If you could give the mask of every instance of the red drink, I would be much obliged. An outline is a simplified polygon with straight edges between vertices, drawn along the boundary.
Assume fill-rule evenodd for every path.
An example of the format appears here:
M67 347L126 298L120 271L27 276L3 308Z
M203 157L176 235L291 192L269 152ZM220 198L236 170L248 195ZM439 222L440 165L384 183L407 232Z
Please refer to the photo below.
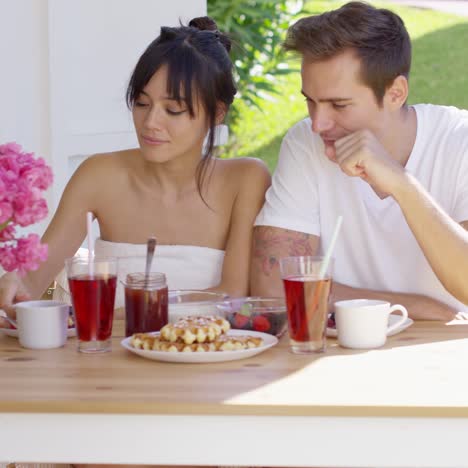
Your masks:
M136 333L141 333L153 331L159 331L162 327L168 323L168 288L164 287L157 289L150 290L144 289L136 289L125 287L126 332L126 336L130 336Z
M313 279L306 276L295 276L283 278L286 298L290 338L295 342L312 342L318 348L325 346L325 337L328 314L328 302L331 285L331 279L327 278L322 280Z
M125 286L126 336L130 336L135 333L142 333L154 331L159 331L164 325L168 323L168 291L165 274L158 272L152 272L148 274L140 272L136 272L127 274Z
M110 339L112 330L113 315L116 285L117 279L116 275L77 275L69 278L69 285L74 309L77 334L80 341L104 341Z

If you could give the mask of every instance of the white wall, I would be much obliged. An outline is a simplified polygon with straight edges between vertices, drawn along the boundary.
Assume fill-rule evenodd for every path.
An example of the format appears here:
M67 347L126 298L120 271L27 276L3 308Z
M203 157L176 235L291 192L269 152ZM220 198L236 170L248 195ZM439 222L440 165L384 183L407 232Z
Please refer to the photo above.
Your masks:
M50 214L47 220L33 227L34 232L42 233L55 209L64 187L74 169L87 155L132 146L136 143L130 116L124 101L126 84L139 56L150 42L157 36L161 25L177 25L181 19L186 24L192 17L206 15L206 0L0 0L0 142L16 141L26 149L44 157L53 168L55 177L54 185L48 194Z
M25 150L34 152L44 157L47 161L51 161L49 100L48 61L47 0L0 0L0 16L1 20L0 33L0 143L15 141L22 145ZM48 195L49 207L51 203L50 191Z

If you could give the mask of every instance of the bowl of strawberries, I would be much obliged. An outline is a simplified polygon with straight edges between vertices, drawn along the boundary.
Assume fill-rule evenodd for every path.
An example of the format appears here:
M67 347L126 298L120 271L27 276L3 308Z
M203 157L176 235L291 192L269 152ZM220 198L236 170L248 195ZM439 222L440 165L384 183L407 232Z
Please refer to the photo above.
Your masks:
M223 316L230 324L232 329L239 329L257 331L267 333L279 337L284 334L287 328L287 317L285 300L281 298L242 297L240 298L232 298L218 303L216 307L219 315Z

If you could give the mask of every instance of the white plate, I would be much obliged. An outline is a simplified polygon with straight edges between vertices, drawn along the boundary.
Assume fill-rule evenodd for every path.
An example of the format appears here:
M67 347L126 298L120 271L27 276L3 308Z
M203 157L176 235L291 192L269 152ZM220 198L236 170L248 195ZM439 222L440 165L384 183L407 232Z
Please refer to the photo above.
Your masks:
M131 337L128 337L121 341L121 345L129 351L145 358L158 361L184 363L205 363L229 361L237 360L251 357L260 353L277 344L278 340L275 336L260 332L240 330L230 330L227 334L230 336L248 335L262 338L264 343L261 347L243 350L229 351L194 352L190 353L178 352L169 352L145 350L133 348L130 344ZM159 335L159 332L154 332L155 336Z
M17 338L18 336L18 331L17 329L5 328L0 328L0 332L2 332L6 335L8 336ZM72 328L68 328L67 333L67 337L72 337L76 336L76 328L74 327Z
M387 336L392 336L401 332L412 325L413 324L413 320L409 318L407 318L399 327L387 334ZM388 325L390 326L397 322L402 317L399 315L390 315L389 318ZM337 330L334 328L327 328L327 337L337 337Z

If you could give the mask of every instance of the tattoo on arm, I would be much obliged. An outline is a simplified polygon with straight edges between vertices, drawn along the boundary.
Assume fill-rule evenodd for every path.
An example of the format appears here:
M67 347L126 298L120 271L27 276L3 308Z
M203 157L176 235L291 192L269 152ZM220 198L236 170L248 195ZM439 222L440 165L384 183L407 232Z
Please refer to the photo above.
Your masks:
M266 276L270 276L273 270L279 267L279 259L288 256L313 255L315 254L311 241L312 235L290 230L262 226L257 230L261 229L261 233L254 236L253 255L254 261L261 265L262 271Z

